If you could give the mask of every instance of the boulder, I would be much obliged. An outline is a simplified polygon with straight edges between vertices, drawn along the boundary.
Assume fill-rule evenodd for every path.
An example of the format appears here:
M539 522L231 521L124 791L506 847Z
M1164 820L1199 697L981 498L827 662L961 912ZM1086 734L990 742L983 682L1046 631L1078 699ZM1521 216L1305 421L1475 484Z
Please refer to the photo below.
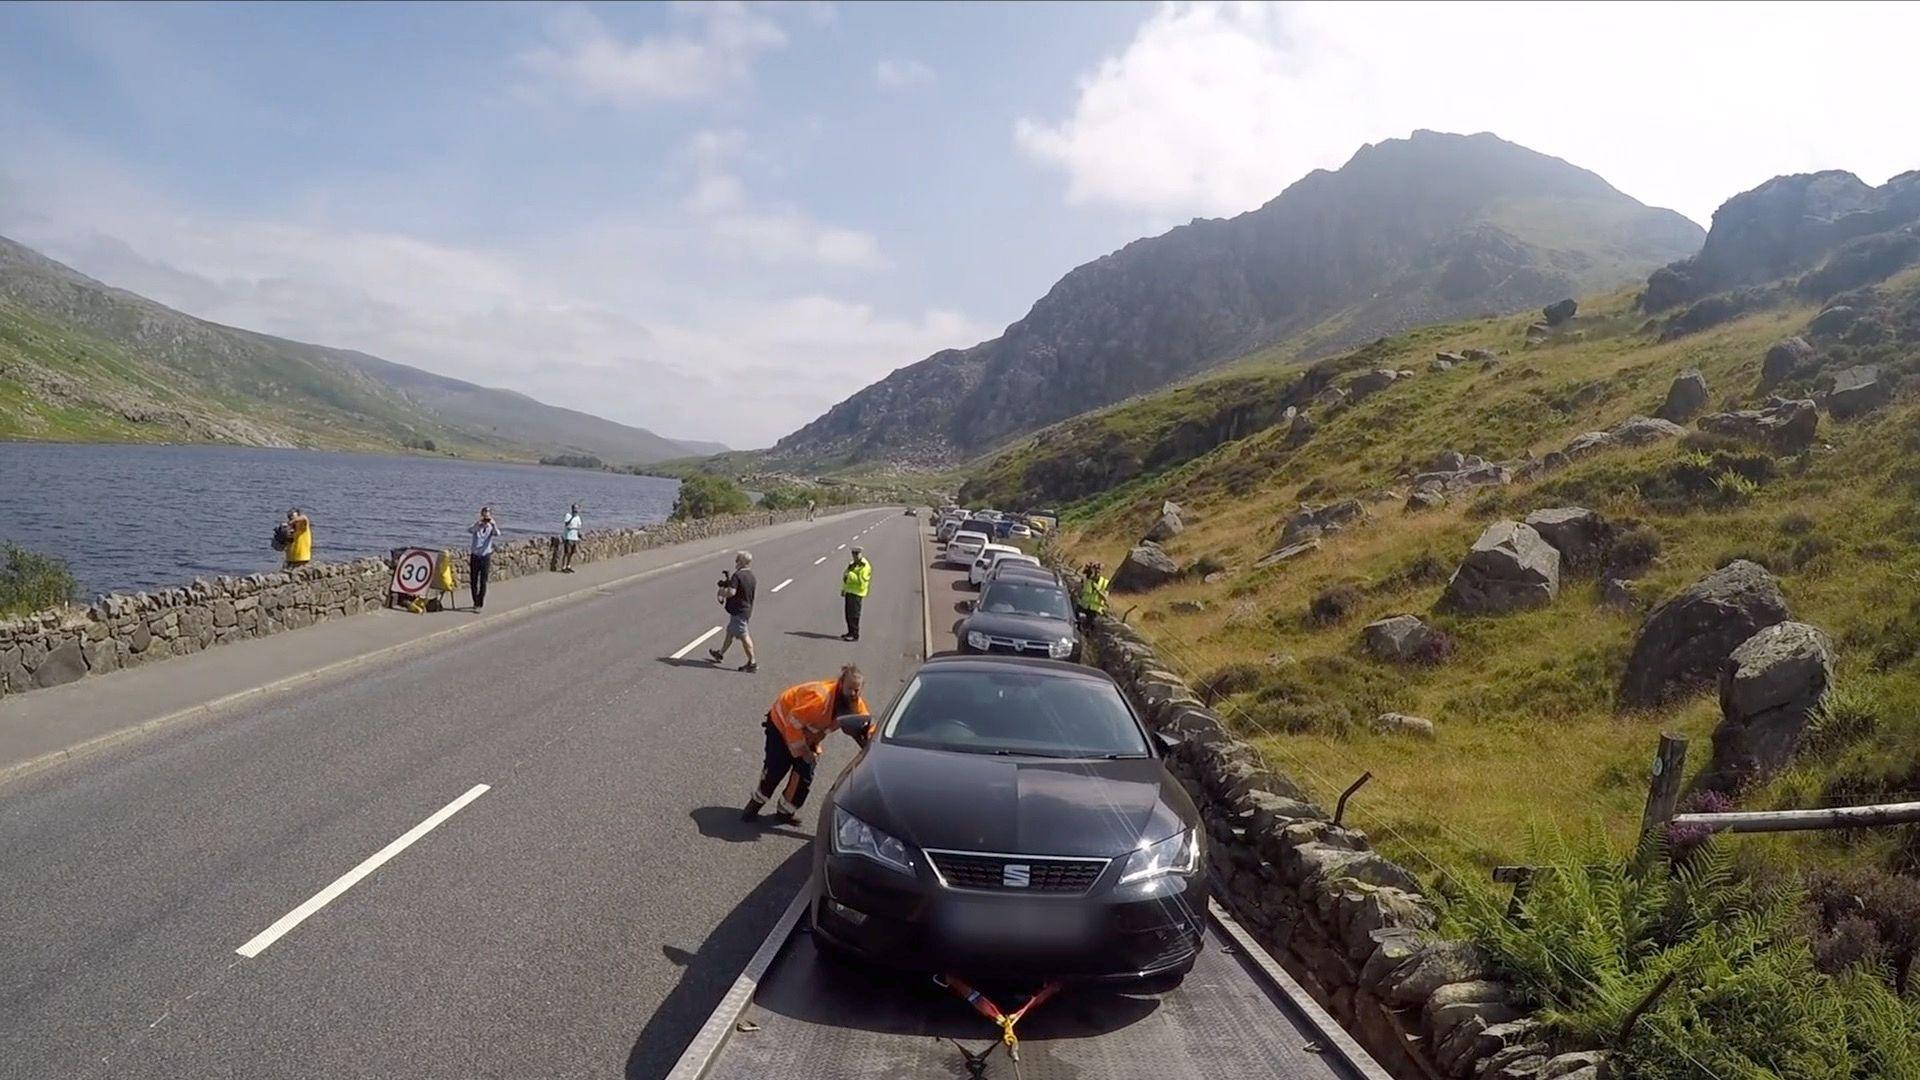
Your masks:
M1665 439L1677 438L1685 434L1685 430L1675 423L1663 419L1634 416L1611 429L1609 433L1617 444L1629 446L1641 446Z
M1632 580L1616 577L1610 577L1601 582L1599 593L1600 606L1616 611L1629 612L1636 610L1639 603Z
M1713 678L1735 649L1766 627L1788 621L1790 612L1776 580L1767 570L1752 561L1736 560L1660 604L1648 617L1637 635L1620 687L1620 703L1631 708L1650 708Z
M1378 659L1396 662L1413 662L1422 660L1431 655L1441 637L1439 632L1414 615L1400 614L1367 624L1362 633L1363 646Z
M1382 713L1371 723L1371 730L1376 734L1425 738L1433 738L1435 731L1433 720L1400 713Z
M1615 443L1612 433L1605 431L1589 431L1574 437L1560 453L1565 458L1570 460L1580 458L1599 451L1611 448Z
M87 674L88 668L81 641L71 640L53 649L38 661L32 671L32 682L35 687L44 688L60 685L78 680Z
M1426 471L1430 473L1451 473L1474 467L1485 466L1486 460L1477 456L1465 454L1456 450L1446 450L1437 455L1429 465Z
M1498 354L1490 350L1478 348L1464 350L1463 355L1467 361L1485 364L1498 362Z
M1114 574L1110 586L1114 592L1144 592L1172 582L1180 576L1181 569L1176 561L1155 543L1145 542L1131 549Z
M1417 489L1410 494L1404 507L1407 512L1415 512L1436 509L1444 505L1446 501L1446 497L1441 491L1429 489Z
M1541 344L1552 338L1552 331L1547 323L1532 323L1527 326L1524 333L1524 343L1529 346Z
M1163 512L1142 538L1155 543L1162 543L1175 537L1184 531L1184 525L1180 516L1170 512Z
M1826 397L1827 410L1836 418L1851 418L1879 408L1892 399L1895 387L1893 378L1876 365L1862 365L1841 370L1835 374L1833 387Z
M1699 414L1708 405L1709 395L1707 383L1703 374L1696 369L1689 369L1680 373L1671 383L1666 399L1656 414L1658 418L1677 423L1684 422Z
M1486 486L1501 486L1511 483L1513 478L1512 472L1506 465L1486 463L1483 459L1474 458L1479 464L1448 472L1430 472L1418 474L1413 478L1416 488L1445 492L1466 490Z
M1440 941L1422 947L1404 960L1380 982L1384 998L1395 1005L1420 1007L1443 986L1487 977L1488 967L1484 954L1470 942Z
M1713 735L1713 755L1704 784L1717 790L1734 791L1747 782L1767 778L1788 764L1798 749L1812 713L1833 682L1834 649L1827 635L1813 626L1796 622L1782 622L1763 628L1733 651L1721 669L1719 687L1722 720Z
M1193 614L1204 613L1208 608L1204 601L1196 599L1183 599L1172 602L1167 610L1179 614Z
M1375 369L1355 377L1347 384L1347 390L1351 400L1358 401L1390 386L1400 377L1397 371L1389 369Z
M1503 521L1487 526L1449 582L1443 602L1457 611L1479 614L1496 614L1551 604L1559 589L1560 553L1529 526L1519 522Z
M1337 503L1322 505L1303 504L1285 523L1280 541L1283 545L1339 531L1366 516L1364 508L1358 499L1348 499Z
M1827 338L1836 337L1845 332L1855 322L1859 315L1858 311L1850 305L1841 304L1832 306L1818 314L1808 325L1807 333L1816 338Z
M1759 389L1764 393L1785 381L1803 377L1817 365L1817 352L1803 337L1794 336L1783 340L1770 347L1765 355Z
M1334 410L1347 403L1349 395L1345 389L1338 387L1327 387L1316 395L1313 400L1314 404L1326 410Z
M1320 549L1322 542L1319 538L1308 538L1279 548L1265 555L1254 564L1255 569L1262 569L1285 562Z
M1786 454L1797 453L1810 447L1817 437L1818 411L1813 401L1773 399L1765 408L1716 413L1701 418L1697 425L1704 431L1766 447L1776 453Z
M1288 447L1297 448L1309 441L1317 431L1317 424L1306 411L1302 410L1295 415L1290 426L1286 441Z
M1562 570L1575 571L1590 570L1598 566L1609 539L1610 527L1601 514L1583 507L1564 507L1534 511L1523 521L1560 553Z
M1557 326L1573 318L1578 309L1578 304L1574 299L1569 298L1544 306L1542 313L1548 326Z
M1448 351L1438 351L1435 355L1435 362L1444 364L1449 367L1467 362L1467 356L1461 353Z

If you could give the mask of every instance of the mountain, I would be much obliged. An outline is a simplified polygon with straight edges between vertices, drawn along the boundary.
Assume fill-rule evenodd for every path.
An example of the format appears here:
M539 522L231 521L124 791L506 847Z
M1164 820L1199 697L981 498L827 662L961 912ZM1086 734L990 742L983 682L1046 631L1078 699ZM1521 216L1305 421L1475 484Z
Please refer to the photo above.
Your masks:
M947 350L892 373L778 443L771 457L810 464L874 460L947 462L1072 415L1160 387L1253 349L1289 339L1299 357L1321 356L1401 329L1445 319L1513 311L1640 281L1654 267L1699 250L1703 230L1675 212L1646 207L1589 171L1486 134L1464 136L1423 131L1363 148L1339 171L1314 171L1262 207L1230 219L1201 219L1114 252L1070 272L1000 337L968 348Z
M685 443L574 410L551 406L512 391L487 388L357 352L292 341L201 320L124 290L110 287L13 241L0 236L0 438L215 441L253 445L377 449L425 446L484 455L527 458L555 454L591 455L617 464L640 464L711 451L711 443Z

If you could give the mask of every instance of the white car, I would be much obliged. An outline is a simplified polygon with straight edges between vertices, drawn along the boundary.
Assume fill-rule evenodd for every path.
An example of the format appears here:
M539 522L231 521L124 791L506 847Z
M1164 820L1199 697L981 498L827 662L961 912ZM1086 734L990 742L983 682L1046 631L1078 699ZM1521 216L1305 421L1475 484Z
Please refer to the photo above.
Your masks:
M970 567L982 549L990 543L988 536L976 531L957 531L950 537L944 550L943 561L946 566Z
M997 579L1005 568L1015 565L1028 565L1045 570L1044 566L1036 556L1025 554L1001 554L988 569L983 577L982 586L986 583Z
M995 563L1003 556L1022 554L1017 547L995 543L989 543L976 555L969 569L969 585L977 588L982 584Z
M1034 535L1031 528L1025 524L1016 522L1009 527L1008 533L1010 537L1030 538Z

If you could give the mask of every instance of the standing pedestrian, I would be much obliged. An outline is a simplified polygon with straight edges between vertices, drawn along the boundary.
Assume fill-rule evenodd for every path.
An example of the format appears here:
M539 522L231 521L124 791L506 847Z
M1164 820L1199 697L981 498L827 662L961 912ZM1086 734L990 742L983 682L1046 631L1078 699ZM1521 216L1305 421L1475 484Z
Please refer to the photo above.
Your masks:
M719 597L729 617L722 645L707 651L715 665L723 662L727 651L737 639L741 644L747 660L737 670L749 673L758 671L755 647L748 632L748 623L752 613L757 587L755 575L750 569L752 554L744 550L736 553L734 571L719 581Z
M815 500L810 498L807 503L806 512L806 520L811 522L815 520L816 504Z
M579 545L582 520L579 505L574 503L563 521L561 573L574 573L571 564Z
M499 531L489 507L483 506L480 510L478 519L469 529L471 539L469 568L470 572L470 588L473 610L477 613L483 610L488 585L491 557Z
M288 510L285 526L287 541L284 546L284 566L289 569L307 564L312 559L312 532L310 518L297 507Z
M846 665L834 679L798 684L782 692L766 715L764 768L742 812L742 820L753 821L784 779L787 785L775 803L776 821L791 825L808 795L822 744L833 730L843 730L864 749L872 735L871 714L863 695L864 677L856 666Z
M851 560L843 574L843 596L846 630L841 639L848 641L858 641L860 634L860 627L863 604L869 591L872 575L872 565L864 556L861 546L854 546L851 550Z

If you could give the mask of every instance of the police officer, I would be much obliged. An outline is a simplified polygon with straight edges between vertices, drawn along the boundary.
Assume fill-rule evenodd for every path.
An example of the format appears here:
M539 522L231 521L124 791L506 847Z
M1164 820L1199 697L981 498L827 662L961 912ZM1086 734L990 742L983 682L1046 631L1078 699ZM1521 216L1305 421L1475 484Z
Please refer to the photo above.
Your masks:
M862 608L869 591L872 575L872 565L864 556L862 547L854 546L851 550L851 560L843 574L843 593L846 627L846 631L842 636L842 640L855 641L859 640Z
M864 749L871 736L871 714L863 695L864 677L857 667L846 664L834 679L803 683L788 688L779 695L765 718L765 756L761 775L742 813L742 820L751 822L785 779L785 788L775 802L776 821L792 824L810 789L821 745L834 729L843 730Z
M1090 627L1094 619L1107 610L1109 578L1104 575L1103 565L1097 561L1088 563L1082 570L1082 580L1075 606L1083 627Z

